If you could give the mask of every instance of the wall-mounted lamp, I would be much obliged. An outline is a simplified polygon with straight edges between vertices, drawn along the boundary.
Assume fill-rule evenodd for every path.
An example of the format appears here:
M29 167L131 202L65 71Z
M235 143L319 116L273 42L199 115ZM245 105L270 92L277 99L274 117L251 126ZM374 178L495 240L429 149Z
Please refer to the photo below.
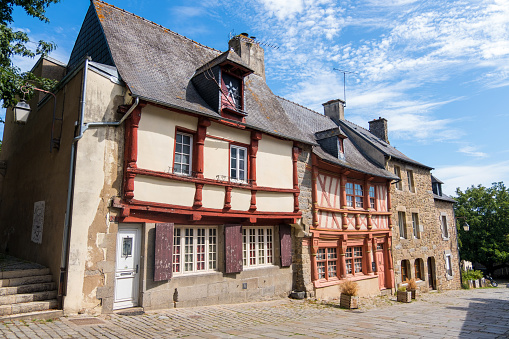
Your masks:
M28 103L23 100L17 103L17 104L13 109L15 122L23 124L26 123L26 122L31 111L31 109Z
M463 226L464 231L467 231L465 232L469 231L470 227L468 223L467 224L466 219L464 223ZM465 217L456 217L456 219L465 219L467 218Z

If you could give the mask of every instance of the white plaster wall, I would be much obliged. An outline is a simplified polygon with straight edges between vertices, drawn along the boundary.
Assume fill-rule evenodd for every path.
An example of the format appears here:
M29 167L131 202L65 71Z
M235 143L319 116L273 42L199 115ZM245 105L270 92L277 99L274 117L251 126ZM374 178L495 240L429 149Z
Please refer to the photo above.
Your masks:
M225 141L211 138L206 138L204 146L204 178L216 179L216 175L223 175L228 177L229 163L229 143Z
M237 189L232 189L231 196L231 209L234 210L244 211L248 211L250 207L251 197L251 191L249 190Z
M95 295L84 295L84 288L85 272L90 256L87 242L89 230L98 214L99 205L104 198L103 191L104 187L110 188L114 185L113 181L116 176L117 168L111 168L115 163L113 158L119 155L111 153L115 150L115 142L106 138L106 133L112 131L119 132L113 128L96 128L86 131L77 145L76 166L72 214L72 226L69 237L69 257L66 295L64 301L64 314L74 314L84 309L92 308L97 305L87 303L83 300L95 300ZM116 109L113 104L115 98L123 95L123 88L113 83L107 79L89 70L87 84L85 122L90 122L100 120L104 117L111 121ZM105 217L104 223L108 222Z
M259 146L257 156L257 185L260 186L278 188L293 188L293 167L292 154L293 142L289 141L280 140L264 134L258 145Z
M292 193L266 192L258 191L256 195L256 201L257 211L272 212L293 212L294 208L294 198Z
M208 208L223 209L224 205L225 193L225 187L222 186L204 185L202 193L202 205L204 208Z
M138 153L137 166L140 168L163 172L167 172L169 167L173 167L174 139L176 126L186 128L195 131L197 127L198 118L176 113L168 110L150 105L148 105L142 109L141 119L138 130Z
M219 137L238 142L250 145L251 136L250 132L243 130L235 128L212 122L210 126L207 129L207 134L213 136Z
M191 182L185 182L141 175L136 175L134 182L134 199L138 200L185 206L191 206L194 204L195 184Z

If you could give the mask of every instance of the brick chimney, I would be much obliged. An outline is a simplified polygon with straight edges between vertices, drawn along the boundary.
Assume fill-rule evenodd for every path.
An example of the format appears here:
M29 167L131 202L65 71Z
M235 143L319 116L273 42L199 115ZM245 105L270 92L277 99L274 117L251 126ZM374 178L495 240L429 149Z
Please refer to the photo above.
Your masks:
M384 141L389 144L388 135L387 119L379 117L379 119L374 119L376 120L369 121L369 130L371 133Z
M240 33L242 34L233 37L229 42L229 48L233 50L236 54L240 56L243 62L254 71L254 73L260 76L265 80L264 52L263 48L255 41L255 37L249 37L247 33Z
M324 107L324 114L329 117L334 121L344 120L344 107L345 101L338 99L334 99L322 104Z

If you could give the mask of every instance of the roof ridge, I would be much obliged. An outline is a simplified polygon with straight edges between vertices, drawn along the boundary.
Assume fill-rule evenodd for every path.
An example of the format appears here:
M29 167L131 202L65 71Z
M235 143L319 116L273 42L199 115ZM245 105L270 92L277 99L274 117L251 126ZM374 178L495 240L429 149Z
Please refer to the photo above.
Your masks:
M278 95L275 95L275 96L288 102L296 105L307 110L320 116L324 118L330 118L321 113L320 113L302 105L285 98Z
M202 47L204 47L211 50L215 52L224 53L221 51L216 49L202 44L187 37L173 31L161 25L130 12L101 0L91 0L94 4L94 2L103 4L115 9L131 15L144 21L154 25L162 29L167 32L183 38L192 42Z

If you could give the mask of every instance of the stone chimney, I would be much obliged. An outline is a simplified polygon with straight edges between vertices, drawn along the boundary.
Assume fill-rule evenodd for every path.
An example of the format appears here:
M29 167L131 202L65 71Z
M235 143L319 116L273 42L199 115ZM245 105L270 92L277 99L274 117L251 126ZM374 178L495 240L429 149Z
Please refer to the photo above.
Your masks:
M371 133L384 141L389 144L388 135L388 133L387 120L383 118L379 117L379 119L374 119L376 120L369 121L369 130Z
M260 76L265 80L264 52L263 48L255 41L255 37L249 37L247 33L240 33L242 34L233 37L229 42L229 48L233 50L236 54L240 56L243 62L254 71L254 73Z
M324 107L324 114L329 117L333 120L335 121L344 120L344 107L345 101L338 99L334 99L322 104Z

